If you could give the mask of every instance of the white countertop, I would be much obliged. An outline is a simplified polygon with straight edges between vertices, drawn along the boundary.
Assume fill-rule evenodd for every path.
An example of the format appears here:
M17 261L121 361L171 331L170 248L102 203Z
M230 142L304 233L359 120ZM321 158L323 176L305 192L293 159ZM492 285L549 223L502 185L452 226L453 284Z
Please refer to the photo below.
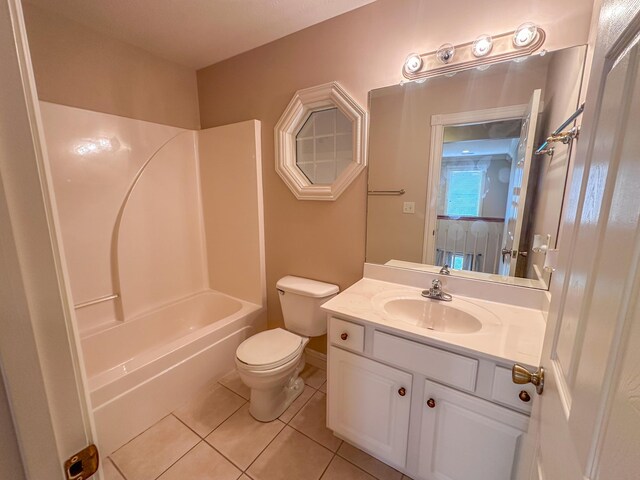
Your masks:
M369 322L409 338L420 340L433 345L458 351L475 353L490 357L503 363L520 363L527 366L535 367L539 365L545 329L545 323L542 312L538 310L456 295L449 305L460 308L460 305L489 312L481 318L483 328L473 333L448 333L431 330L420 326L397 320L387 315L379 305L383 296L396 295L408 298L420 298L422 289L368 278L364 278L353 285L324 304L322 308L326 311L344 318Z

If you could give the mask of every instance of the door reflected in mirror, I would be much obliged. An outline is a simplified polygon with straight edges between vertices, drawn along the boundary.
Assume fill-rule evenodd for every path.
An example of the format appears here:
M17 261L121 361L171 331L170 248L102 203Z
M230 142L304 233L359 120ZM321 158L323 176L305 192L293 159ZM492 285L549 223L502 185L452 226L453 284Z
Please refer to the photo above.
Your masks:
M533 248L534 238L549 238L548 248L555 248L557 239L572 144L554 144L553 155L535 155L536 148L577 109L586 47L580 46L527 58L523 61L494 64L487 70L468 70L451 77L434 77L425 82L391 86L370 92L370 144L366 262L438 272L446 264L454 274L538 288L546 288L551 274L543 268L546 249ZM406 192L395 196L376 192Z

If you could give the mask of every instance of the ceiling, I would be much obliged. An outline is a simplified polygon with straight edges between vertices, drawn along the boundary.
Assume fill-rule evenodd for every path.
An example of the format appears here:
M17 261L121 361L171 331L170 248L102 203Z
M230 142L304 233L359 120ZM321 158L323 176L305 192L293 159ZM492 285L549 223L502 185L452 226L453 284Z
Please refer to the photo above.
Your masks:
M492 139L476 140L452 142L443 144L443 151L442 156L446 158L449 157L463 157L467 156L472 157L491 155L512 155L518 144L519 138L506 138L504 139Z
M194 68L201 68L265 44L315 24L370 3L375 0L45 0L25 0L30 3L52 10L66 17L128 43L135 45L163 58Z

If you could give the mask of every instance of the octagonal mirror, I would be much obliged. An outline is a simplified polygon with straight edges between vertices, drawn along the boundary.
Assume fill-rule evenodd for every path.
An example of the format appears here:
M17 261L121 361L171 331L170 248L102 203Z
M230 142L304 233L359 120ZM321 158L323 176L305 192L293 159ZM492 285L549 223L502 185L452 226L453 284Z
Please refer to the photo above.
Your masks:
M276 138L276 171L298 199L313 200L335 200L348 186L366 166L366 112L335 82L297 91L275 128Z

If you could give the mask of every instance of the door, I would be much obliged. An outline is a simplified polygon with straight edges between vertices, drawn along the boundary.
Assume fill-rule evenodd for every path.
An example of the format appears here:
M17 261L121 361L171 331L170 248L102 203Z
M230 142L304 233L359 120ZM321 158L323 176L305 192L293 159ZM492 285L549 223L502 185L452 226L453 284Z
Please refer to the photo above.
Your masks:
M55 207L51 203L49 173L44 157L37 100L19 0L0 1L0 77L0 204L0 333L0 364L27 479L62 479L64 461L92 442L94 435L78 345L78 337L73 325L69 289L57 232Z
M638 42L640 27L640 2L615 0L604 4L602 16L586 102L588 113L585 117L561 233L561 265L552 278L552 298L542 356L545 378L544 393L533 408L530 458L519 473L518 479L575 480L637 480L640 469L640 348L640 306L637 301L640 294L640 173L640 57Z
M529 417L483 400L431 382L426 380L420 441L419 477L425 480L507 480L513 479L514 467L520 440L527 428Z
M524 210L530 171L533 156L536 128L540 109L541 89L535 89L532 95L523 119L516 157L513 160L507 197L503 235L502 253L498 273L504 275L515 276L517 260L517 252L520 242L520 237L523 225Z
M346 439L351 441L383 461L403 469L406 461L410 406L412 375L369 359L349 353L336 347L330 347L329 368L328 427Z

